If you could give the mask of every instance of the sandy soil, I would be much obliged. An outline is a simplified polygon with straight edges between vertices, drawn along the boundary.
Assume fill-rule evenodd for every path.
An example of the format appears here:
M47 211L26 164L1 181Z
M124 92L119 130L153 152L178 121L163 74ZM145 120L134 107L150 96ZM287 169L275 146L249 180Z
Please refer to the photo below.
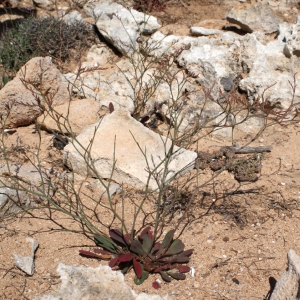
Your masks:
M152 288L152 282L159 276L152 276L140 286L133 285L133 271L126 275L125 281L137 292L157 293L161 295L169 294L175 299L267 299L268 292L285 269L287 264L287 251L292 248L300 254L299 216L300 187L298 180L300 173L300 159L298 152L300 144L300 123L288 127L274 126L267 129L252 146L264 145L273 146L271 153L265 155L261 174L258 182L238 184L231 173L223 172L213 181L202 187L190 208L187 220L188 225L180 237L187 248L195 249L188 266L195 267L195 277L187 275L187 280L161 284L159 291ZM93 242L83 235L59 230L58 226L50 219L47 209L38 209L30 215L21 213L15 217L3 220L0 224L0 299L32 299L36 296L50 293L59 288L60 280L55 271L59 262L72 265L96 266L100 263L107 264L93 259L87 259L78 255L78 250L93 247ZM164 13L155 13L165 24L184 34L189 26L206 19L223 19L230 6L221 4L215 5L208 2L192 1L186 2L184 7L180 3L168 6ZM25 239L30 235L40 243L35 258L35 273L32 277L26 275L15 267L13 253L28 255L30 251ZM62 166L61 156L62 152L52 147L52 135L43 132L41 155L46 165L51 166L53 160L58 168ZM38 135L32 126L17 129L16 133L6 136L7 142L15 144L17 134L22 145L29 145L33 151L38 143ZM199 148L203 151L210 151L215 148L230 144L230 139L214 136L210 136L201 140ZM125 215L131 216L135 203L139 203L140 195L134 191L129 189L126 196ZM74 221L56 212L51 219L74 231L78 226ZM165 232L177 224L182 213L180 209L175 212L165 228ZM214 174L209 170L200 171L199 182L203 183ZM242 146L250 137L238 132L235 140ZM101 220L107 225L110 221L109 215L101 210ZM153 211L154 201L145 204L145 212ZM197 171L193 170L192 174L187 174L182 180L186 180ZM115 201L120 204L120 196L116 196ZM290 19L296 17L291 10Z

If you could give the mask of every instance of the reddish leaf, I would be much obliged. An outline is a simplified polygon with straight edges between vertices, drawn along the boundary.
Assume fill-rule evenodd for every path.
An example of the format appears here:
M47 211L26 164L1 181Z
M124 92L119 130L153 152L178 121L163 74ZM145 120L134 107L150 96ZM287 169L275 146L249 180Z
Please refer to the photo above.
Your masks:
M180 266L177 266L178 271L182 273L186 273L190 271L190 267L182 265L178 265Z
M122 254L118 256L119 260L119 262L128 262L132 260L136 255L133 253L124 253L126 254Z
M181 252L183 253L181 253L177 255L181 257L184 256L189 256L193 253L194 249L190 249L188 250Z
M135 257L133 258L133 262L134 272L135 270L136 276L140 279L142 277L143 269L140 263L136 261Z
M116 265L119 259L119 258L117 255L116 257L112 259L109 263L109 266L112 268Z
M127 244L130 244L131 242L131 235L132 234L128 233L124 235L124 238Z
M155 289L159 289L161 287L159 283L156 281L155 280L152 284L152 287Z
M109 111L111 114L114 110L114 106L112 102L110 102L109 105Z
M79 254L82 256L90 258L94 258L101 259L98 254L88 251L83 250L79 250Z
M93 249L94 252L98 254L111 255L111 253L107 251L100 249L94 248L96 249Z
M153 249L154 250L159 250L161 246L161 243L158 242L154 244Z
M149 230L148 232L148 236L153 240L153 235L151 231Z
M109 234L112 239L120 243L125 246L126 246L126 242L123 235L119 230L113 229L111 230L109 230Z
M166 264L162 266L154 269L153 272L154 273L160 273L161 271L169 269L170 265L168 264Z
M148 227L144 228L141 233L139 237L139 238L143 238L141 237L145 234L149 234L148 233L151 228L149 225Z

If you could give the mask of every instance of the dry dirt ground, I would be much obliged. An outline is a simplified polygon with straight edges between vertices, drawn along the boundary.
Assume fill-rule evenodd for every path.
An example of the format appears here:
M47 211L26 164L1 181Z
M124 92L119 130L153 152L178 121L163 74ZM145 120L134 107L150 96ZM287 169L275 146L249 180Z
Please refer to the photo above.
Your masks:
M175 299L267 299L268 292L285 269L287 264L287 251L291 248L300 253L299 219L300 215L299 207L300 195L299 177L300 173L300 159L298 150L300 145L300 123L287 127L273 126L267 129L252 146L264 145L273 146L272 152L265 155L261 175L257 182L238 184L231 173L224 172L200 190L192 205L188 218L189 224L180 236L187 249L194 248L189 265L195 268L195 277L187 276L187 280L161 284L159 291L152 288L152 282L159 276L152 276L140 286L133 285L133 272L126 275L125 281L137 292L157 293L161 295L169 294ZM0 225L0 299L32 299L36 296L53 292L59 288L61 282L55 271L59 262L71 265L98 266L99 261L78 256L78 250L93 247L93 242L82 235L63 231L57 231L58 227L49 217L46 210L38 209L31 215L21 213L16 217L3 220ZM182 7L180 3L168 6L165 12L156 13L166 25L184 31L186 26L194 25L202 20L215 18L222 19L228 10L228 5L197 1L191 1ZM28 276L14 266L13 253L29 256L29 248L25 241L27 236L33 236L40 244L35 257L35 272L33 276ZM54 160L57 165L62 163L60 159L62 152L52 147L52 135L43 132L41 154L45 163L51 166ZM33 151L37 144L38 136L33 126L18 128L15 134L7 136L7 141L15 144L17 134L23 146L29 145ZM230 139L214 136L209 136L200 141L199 148L204 151L230 144ZM129 190L126 198L125 215L132 216L134 204L139 201L139 194ZM53 214L52 219L71 229L76 229L77 225L65 215ZM175 212L173 218L168 221L165 231L176 225L181 214L180 210ZM212 176L211 170L200 171L200 184ZM241 145L249 140L249 136L237 133L236 141ZM110 222L109 215L102 211L101 219L105 224ZM154 203L145 203L145 211L152 211ZM285 17L293 21L294 16L292 10L290 15Z

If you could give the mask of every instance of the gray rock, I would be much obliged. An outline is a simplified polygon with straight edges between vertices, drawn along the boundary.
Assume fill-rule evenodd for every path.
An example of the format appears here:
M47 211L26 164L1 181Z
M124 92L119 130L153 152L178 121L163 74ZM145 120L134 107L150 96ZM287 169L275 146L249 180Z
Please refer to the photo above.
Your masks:
M0 217L4 217L16 214L19 212L32 206L32 201L28 195L25 191L17 191L13 189L11 189L7 187L1 187L0 190Z
M34 259L35 253L39 245L37 241L34 239L30 237L27 237L25 241L31 244L31 255L29 256L21 256L17 254L15 254L13 255L15 260L16 266L27 274L31 276L34 274Z
M300 56L300 17L298 16L295 24L291 24L283 23L279 25L279 33L278 40L279 40L285 43L285 46L283 52L286 57L290 58L294 55L299 58Z
M65 14L62 19L64 20L64 22L70 25L70 24L78 22L83 22L83 19L81 14L77 11L72 11L72 12Z
M160 297L159 295L150 295L145 293L137 294L124 282L124 275L120 272L112 271L110 267L101 265L96 268L80 266L76 267L70 266L60 263L57 268L57 272L61 277L62 284L59 291L56 292L51 295L47 295L35 298L34 300L91 300L160 300L172 300L169 296Z
M161 27L156 18L137 11L133 9L128 9L121 5L114 2L104 2L104 3L93 5L85 5L85 11L95 19L96 25L100 32L108 42L115 46L120 52L126 56L135 52L138 46L137 40L140 36L141 33L146 34L151 34Z
M234 24L238 25L245 31L250 33L254 31L262 31L266 33L272 33L277 31L280 20L269 7L261 4L257 4L253 5L249 4L239 4L232 9L226 16L227 20Z
M95 71L87 72L82 74L78 77L72 73L65 74L65 78L71 83L73 93L83 98L89 98L93 99L98 102L99 102L100 106L104 106L108 107L110 102L113 104L115 109L117 109L121 107L126 108L130 111L134 111L134 101L133 103L134 96L133 91L131 87L120 70L119 69L109 72L104 75L99 71ZM126 65L130 68L130 64L126 61ZM118 65L123 69L121 61Z
M89 145L93 137L93 144L90 152L91 158L98 173L103 178L111 178L118 183L125 183L138 188L144 188L148 184L151 189L157 189L157 184L154 178L156 176L158 180L161 180L163 165L160 165L165 158L171 146L171 141L150 130L139 122L132 118L127 110L123 109L119 109L106 116L99 123L86 127L77 138L77 141L86 149ZM197 155L195 152L189 151L175 146L173 150L173 154L168 164L166 180L170 180L174 176L178 176L192 169L194 165L194 161ZM64 162L77 173L94 175L87 167L85 161L82 156L84 150L76 150L74 146L79 146L75 141L74 145L70 144L64 148ZM114 151L116 163L113 171L113 159ZM148 183L149 172L154 172L149 181ZM146 151L145 155L147 159L147 162L142 151ZM95 134L95 127L97 130Z
M191 35L196 36L205 36L212 35L221 34L224 33L220 30L216 29L212 29L201 27L191 27L190 30Z
M295 300L299 299L300 289L300 257L296 254L294 250L290 249L288 253L288 267L286 271L285 271L277 282L272 294L269 300Z

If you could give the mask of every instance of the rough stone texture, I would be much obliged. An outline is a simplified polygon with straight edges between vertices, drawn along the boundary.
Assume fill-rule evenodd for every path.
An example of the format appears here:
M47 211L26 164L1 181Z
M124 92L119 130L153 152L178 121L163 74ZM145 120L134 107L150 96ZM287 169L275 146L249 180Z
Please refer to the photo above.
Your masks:
M70 24L78 22L83 22L83 19L81 14L77 11L72 11L72 12L65 14L63 18L64 22L70 25Z
M31 206L32 206L32 202L28 195L23 191L17 191L13 189L2 187L0 189L0 217L4 217L6 216L13 215Z
M95 268L80 266L76 267L70 266L60 263L57 268L57 272L61 277L62 284L60 290L51 295L47 295L35 298L34 300L98 300L103 299L110 300L172 300L169 296L160 297L159 295L151 295L143 293L137 295L124 281L124 275L120 272L112 271L110 267L100 265L99 267Z
M95 71L84 73L78 77L78 79L74 73L69 73L65 75L67 79L71 84L73 88L74 93L81 97L91 98L99 102L100 106L105 105L107 108L110 102L113 104L115 109L122 107L127 109L132 112L134 109L134 101L133 103L134 95L132 89L121 70L127 71L132 69L132 65L126 60L123 60L117 63L118 69L112 72L108 72L103 76L99 71ZM95 60L100 56L96 55L92 58Z
M138 188L145 188L149 174L146 170L148 169L146 161L141 151L146 151L146 155L150 170L153 171L161 162L165 157L165 150L167 153L171 146L171 141L150 130L131 117L129 112L124 109L120 109L105 117L99 123L86 127L77 138L78 142L85 148L89 145L90 141L93 136L95 131L95 127L99 125L93 141L91 152L91 156L98 174L103 178L110 178L112 171L113 173L111 178L118 183L125 183ZM175 146L173 155L169 163L167 179L170 179L172 176L181 174L192 169L194 165L194 161L197 155L196 153ZM88 173L85 161L71 143L64 148L64 157L65 163L77 173L84 174ZM149 187L153 189L157 188L157 183L152 177L149 182ZM116 163L114 171L112 170L114 150ZM158 166L157 172L161 171L163 166ZM137 142L141 148L139 149Z
M190 30L191 35L196 36L207 36L212 35L221 34L224 33L220 30L216 29L210 29L202 27L191 27Z
M290 249L288 253L288 269L285 271L277 282L272 294L269 300L298 300L300 293L300 258L293 249Z
M205 19L207 20L203 20L198 23L194 24L195 27L203 27L209 29L217 29L221 30L229 24L228 21L224 20L214 19Z
M106 64L110 62L108 61L113 61L113 54L111 50L107 47L105 43L101 43L103 44L97 44L92 46L88 52L86 56L86 61L82 63L82 68L101 67Z
M37 249L39 245L37 241L34 239L30 237L27 237L25 241L31 245L31 255L29 256L21 256L17 254L15 254L13 255L16 263L16 266L27 274L31 276L34 274L34 256Z
M25 79L31 85L36 87L46 95L50 96L54 106L62 104L69 100L68 84L57 68L53 65L50 57L40 58L42 57L35 57L25 64L17 74L15 78L4 86L0 91L0 115L4 116L4 120L8 113L7 107L11 107L10 112L5 125L6 128L13 128L28 125L34 121L38 116L42 114L42 109L38 107L37 102L30 90L26 88L20 79ZM41 96L41 100L43 104L43 100Z
M114 2L104 2L104 3L93 5L86 5L85 10L90 16L94 17L97 27L106 40L117 48L120 52L126 56L134 52L138 46L137 40L140 35L140 32L144 34L151 34L161 27L156 18L137 11L133 9L128 10L121 5Z
M232 9L226 16L227 20L233 23L238 25L245 31L250 33L254 31L262 31L266 33L272 33L277 31L280 21L271 9L267 6L260 4L253 5L249 4L239 4Z
M278 39L286 43L283 52L284 53L286 57L291 58L294 54L296 57L300 57L300 17L298 16L296 21L295 24L291 24L283 23L279 25L279 34L280 32Z
M58 132L67 133L73 132L76 136L82 131L84 127L96 123L99 119L98 110L99 112L100 107L99 103L93 100L89 99L84 99L80 100L72 101L70 103L66 103L62 105L54 107L55 113L50 115L46 112L36 120L41 125L42 129L44 129L51 132L53 130ZM57 126L57 122L59 122L60 126ZM58 116L58 119L55 117ZM54 121L53 116L55 119ZM67 119L69 122L68 124Z
M284 108L288 108L291 103L293 96L293 92L289 82L293 83L293 78L294 74L300 71L300 66L298 60L289 59L282 53L286 43L279 39L270 42L265 45L261 44L257 39L255 35L249 35L245 40L240 50L243 51L244 55L242 59L242 64L247 70L248 76L239 82L239 87L247 92L248 98L251 102L258 97L261 97L264 92L264 99L268 98L271 103L279 103ZM300 90L297 86L295 93L294 102L300 102ZM296 76L296 80L300 80L300 74ZM269 87L274 84L274 86Z

